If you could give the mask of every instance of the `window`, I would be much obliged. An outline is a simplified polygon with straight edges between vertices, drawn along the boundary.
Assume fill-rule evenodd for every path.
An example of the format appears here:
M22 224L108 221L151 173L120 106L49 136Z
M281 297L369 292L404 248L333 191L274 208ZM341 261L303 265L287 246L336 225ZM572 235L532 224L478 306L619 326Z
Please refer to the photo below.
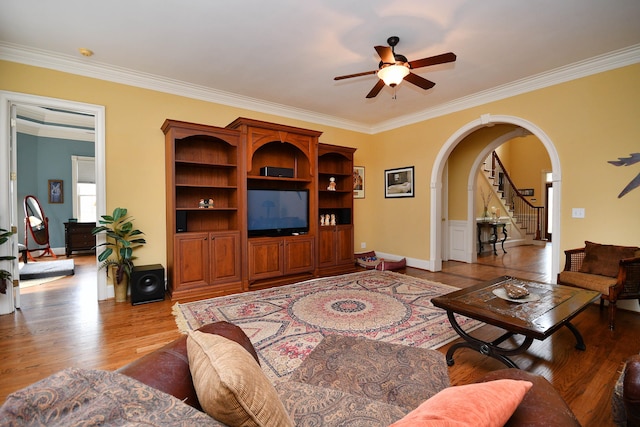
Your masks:
M95 159L91 157L72 156L73 204L73 216L80 222L96 222L97 218L96 203L95 166Z

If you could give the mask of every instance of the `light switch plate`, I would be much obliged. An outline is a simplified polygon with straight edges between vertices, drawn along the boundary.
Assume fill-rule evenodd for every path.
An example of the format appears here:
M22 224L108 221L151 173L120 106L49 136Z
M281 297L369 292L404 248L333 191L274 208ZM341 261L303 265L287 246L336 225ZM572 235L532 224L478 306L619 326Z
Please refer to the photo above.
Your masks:
M575 218L585 218L585 209L583 208L572 208L572 217Z

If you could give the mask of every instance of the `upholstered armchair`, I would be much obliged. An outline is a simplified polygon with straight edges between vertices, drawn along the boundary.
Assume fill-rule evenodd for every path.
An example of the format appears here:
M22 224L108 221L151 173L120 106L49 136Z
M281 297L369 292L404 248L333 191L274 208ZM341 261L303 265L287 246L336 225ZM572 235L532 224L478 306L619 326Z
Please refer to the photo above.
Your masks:
M584 248L565 250L566 260L564 269L558 276L557 284L574 286L597 291L601 293L600 305L602 310L605 300L609 301L609 327L612 331L615 326L615 319L617 300L636 299L640 302L640 248L636 247L597 244L587 241Z

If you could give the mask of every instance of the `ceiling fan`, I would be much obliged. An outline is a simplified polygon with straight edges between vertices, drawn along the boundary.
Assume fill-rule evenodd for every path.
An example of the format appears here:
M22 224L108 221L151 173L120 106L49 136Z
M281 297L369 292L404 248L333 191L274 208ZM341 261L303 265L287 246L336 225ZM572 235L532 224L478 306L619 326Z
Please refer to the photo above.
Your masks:
M404 80L426 90L435 86L435 83L411 72L411 70L423 67L445 63L454 62L457 56L451 52L421 59L413 61L409 61L404 55L396 54L394 49L400 39L396 36L392 36L387 39L388 46L374 46L375 49L381 59L378 70L370 71L347 75L335 77L334 80L339 80L373 74L377 74L379 79L371 91L367 94L366 98L372 98L376 96L386 84L391 87L395 87Z

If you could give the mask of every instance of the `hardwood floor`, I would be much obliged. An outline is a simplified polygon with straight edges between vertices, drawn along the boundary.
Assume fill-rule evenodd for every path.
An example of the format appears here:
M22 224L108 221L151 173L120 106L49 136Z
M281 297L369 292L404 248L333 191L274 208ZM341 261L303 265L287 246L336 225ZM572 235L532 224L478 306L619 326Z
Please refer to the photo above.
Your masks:
M21 309L12 314L0 316L0 403L10 393L68 366L113 370L179 337L171 310L174 302L168 300L135 306L110 300L97 302L94 257L75 256L76 274L50 283L22 290ZM640 353L640 313L618 310L617 329L612 332L607 329L606 313L594 304L575 318L573 323L583 334L587 347L585 352L575 350L575 339L568 330L561 330L545 341L535 341L527 353L512 358L521 368L545 376L559 391L584 426L612 426L610 403L611 393L623 360L630 355ZM463 288L504 274L551 283L550 268L551 247L525 246L510 249L507 254L479 256L477 265L445 261L442 271L437 273L411 268L406 269L407 274ZM467 384L488 371L504 368L501 363L468 349L456 351L454 365L449 370L453 385ZM497 335L499 330L485 325L476 332L484 337ZM449 345L439 349L445 353Z

